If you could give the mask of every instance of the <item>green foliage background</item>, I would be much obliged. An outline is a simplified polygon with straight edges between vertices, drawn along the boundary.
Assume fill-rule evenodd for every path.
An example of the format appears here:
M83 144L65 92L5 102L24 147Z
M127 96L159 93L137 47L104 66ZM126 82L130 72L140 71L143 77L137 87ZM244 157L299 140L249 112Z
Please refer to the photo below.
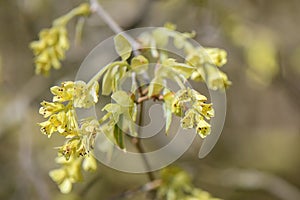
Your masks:
M209 156L202 160L197 159L200 139L196 141L186 154L175 163L188 171L193 178L194 184L208 191L217 197L225 199L293 199L299 193L300 183L299 173L300 127L299 123L300 115L300 66L299 14L300 2L296 0L278 1L247 0L243 1L197 0L103 0L102 4L124 29L147 26L161 26L167 21L175 23L180 31L197 31L196 40L205 46L214 46L226 49L228 53L228 63L224 69L234 84L227 92L228 110L224 130L216 147ZM0 199L75 199L71 196L62 196L55 185L48 176L48 170L57 167L53 161L56 151L46 137L39 133L39 128L35 123L42 120L37 112L41 99L50 99L48 88L53 85L57 85L61 80L72 80L82 60L96 44L113 33L96 17L89 18L84 29L82 45L75 46L73 42L75 36L71 34L71 47L60 71L52 71L53 75L46 79L34 76L32 55L28 47L29 42L37 39L37 34L42 28L49 27L53 19L65 13L83 1L70 1L48 0L42 1L32 0L12 1L0 1L0 162ZM125 190L144 184L147 180L147 176L120 173L100 165L98 170L101 175L100 180L85 194L85 186L97 175L87 175L87 182L75 186L74 190L83 195L85 199L106 199ZM51 141L60 144L59 137ZM70 23L69 28L74 30L74 22ZM135 199L143 199L144 195L140 194Z

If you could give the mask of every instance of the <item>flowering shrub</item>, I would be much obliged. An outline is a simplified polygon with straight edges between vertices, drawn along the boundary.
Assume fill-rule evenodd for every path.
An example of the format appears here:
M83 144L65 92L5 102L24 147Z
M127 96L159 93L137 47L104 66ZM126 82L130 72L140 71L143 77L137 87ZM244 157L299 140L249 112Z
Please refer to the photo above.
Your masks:
M50 171L49 175L58 185L61 192L66 193L71 192L72 184L82 180L82 170L89 171L96 171L97 165L93 153L96 135L105 134L118 147L125 150L124 137L128 137L123 130L127 132L132 138L139 135L138 131L135 126L137 119L138 108L144 101L153 100L162 101L166 123L165 132L168 133L172 120L172 114L181 117L180 124L183 129L194 129L201 138L205 138L211 131L210 119L215 116L213 106L208 100L206 96L186 85L188 80L205 82L211 90L224 90L231 84L226 74L219 69L226 63L226 51L216 48L202 48L196 47L189 41L196 33L180 33L175 31L176 27L169 23L164 27L156 29L150 33L144 33L134 40L138 48L133 48L131 38L121 33L117 34L114 39L115 49L119 56L119 60L113 62L103 67L89 82L77 81L68 81L61 83L61 86L53 86L50 90L53 95L52 101L43 101L39 113L48 120L39 123L42 133L50 137L54 134L58 134L65 138L65 143L58 148L58 155L56 162L61 165L61 168ZM51 68L57 69L61 67L60 61L65 58L65 52L69 47L68 33L65 25L73 18L77 16L87 16L94 12L88 4L82 4L65 15L55 20L52 27L41 31L38 41L32 42L30 46L35 56L36 74L49 75ZM157 197L161 199L212 199L208 194L192 186L190 178L185 172L175 168L167 168L161 171L161 185L158 189ZM77 108L91 108L101 101L101 96L110 96L114 102L106 104L101 110L106 114L99 120L92 116L79 120L76 113ZM185 57L183 62L178 61L170 55L163 49L171 42L178 49L184 51ZM131 91L124 91L120 85L123 78L131 78ZM171 91L166 84L169 80L176 83L180 89L176 91ZM148 84L140 85L146 81L139 79L140 74L147 79L149 73L155 74ZM154 67L148 63L155 63Z

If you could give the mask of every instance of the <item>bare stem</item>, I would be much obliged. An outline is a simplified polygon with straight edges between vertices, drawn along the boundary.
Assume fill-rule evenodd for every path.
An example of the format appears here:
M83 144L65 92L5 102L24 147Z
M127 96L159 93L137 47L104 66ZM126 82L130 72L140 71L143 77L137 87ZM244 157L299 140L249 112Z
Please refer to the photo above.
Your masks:
M145 165L147 172L148 170L147 175L150 181L154 181L155 179L155 177L152 171L151 170L150 164L145 154L145 150L141 142L141 139L137 137L136 138L132 138L132 142L135 146L139 153L140 153L145 164ZM144 109L143 101L138 105L140 106L140 110L139 115L138 122L139 130L141 126L142 126L143 120L143 107ZM138 133L139 131L138 129Z
M140 44L133 38L125 32L123 30L114 20L103 8L98 2L97 0L90 0L91 7L91 11L94 13L96 13L99 17L103 18L102 19L109 27L115 34L120 34L124 36L130 43L132 47L133 50L133 54L136 56L140 54L138 49L140 48ZM143 73L143 77L145 80L145 81L149 82L149 77L147 73Z
M138 49L139 45L133 38L124 32L123 31L122 29L113 19L103 8L98 2L97 0L90 0L91 8L92 12L93 12L100 16L102 19L109 27L115 34L122 34L131 44L134 52Z

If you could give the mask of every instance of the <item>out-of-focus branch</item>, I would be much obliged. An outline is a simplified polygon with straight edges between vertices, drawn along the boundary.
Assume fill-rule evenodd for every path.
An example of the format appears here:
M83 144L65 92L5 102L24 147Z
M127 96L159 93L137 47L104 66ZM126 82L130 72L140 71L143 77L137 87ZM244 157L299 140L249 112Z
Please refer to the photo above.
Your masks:
M17 95L10 102L6 104L5 109L1 112L0 117L0 137L6 129L7 129L22 121L25 117L28 108L31 102L39 96L47 87L50 83L50 81L45 81L44 77L37 76L33 76L18 92L17 90Z
M139 45L132 37L127 34L123 32L123 30L113 19L103 8L98 2L97 0L90 0L91 8L91 10L102 18L102 19L109 27L115 34L121 34L130 42L132 46L134 51L138 49Z
M300 191L297 187L285 180L280 177L270 173L253 169L240 169L236 168L220 169L213 168L209 166L202 165L201 170L206 172L204 174L200 174L198 178L205 184L223 187L228 189L229 188L235 189L250 190L250 191L255 190L263 190L276 197L283 200L293 200L300 199Z
M100 180L101 176L99 173L98 175L97 175L88 183L86 185L81 191L79 194L79 196L84 197L92 187L93 186Z
M37 170L32 158L32 132L31 127L32 123L31 118L25 118L24 121L25 121L19 131L19 161L21 170L20 173L20 179L25 179L24 181L30 180L35 189L35 190L39 197L39 199L48 200L52 199L47 185L40 174L41 173ZM21 181L17 180L18 184ZM26 135L24 138L24 133L26 133ZM27 198L23 196L22 198ZM26 188L29 189L30 187ZM23 187L25 186L20 186Z
M129 190L126 191L122 193L111 198L110 200L117 200L122 199L129 198L137 194L137 193L148 192L156 189L161 185L161 181L162 180L159 179L155 180L139 187Z
M283 63L282 55L281 55L279 51L278 55L279 73L277 80L282 83L282 85L287 93L291 98L293 100L294 104L298 106L298 107L300 111L300 100L299 102L300 96L300 88L299 88L289 80L286 76L287 71L286 73L285 63Z
M228 169L224 171L222 177L222 181L224 186L228 186L241 189L248 190L264 190L277 197L283 200L293 200L300 199L300 192L298 188L281 178L277 176L268 173L255 170Z
M109 27L115 34L120 34L124 36L130 43L133 49L133 53L135 56L139 55L139 51L140 45L137 41L125 32L124 31L103 8L98 2L97 0L90 0L91 8L92 12L93 12L100 16L102 19ZM146 72L142 74L145 81L148 82L149 82L149 76Z

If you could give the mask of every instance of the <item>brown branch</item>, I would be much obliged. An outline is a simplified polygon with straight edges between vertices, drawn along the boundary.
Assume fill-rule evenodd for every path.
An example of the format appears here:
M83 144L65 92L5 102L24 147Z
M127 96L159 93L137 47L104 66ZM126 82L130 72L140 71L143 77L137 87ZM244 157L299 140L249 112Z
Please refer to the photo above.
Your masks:
M140 153L145 164L146 170L148 171L147 174L150 181L154 181L155 179L155 177L152 171L151 170L150 164L146 156L145 155L145 150L141 142L141 139L138 137L134 137L136 138L132 138L132 142L135 146L139 153ZM138 123L139 128L138 133L140 130L141 125L142 127L143 121L143 117L144 105L143 101L138 105L140 106L140 110L139 114Z
M164 95L155 95L150 97L148 96L142 96L138 98L135 102L137 104L139 104L143 102L148 100L153 99L153 101L157 101L156 100L160 101L164 101L163 96Z

